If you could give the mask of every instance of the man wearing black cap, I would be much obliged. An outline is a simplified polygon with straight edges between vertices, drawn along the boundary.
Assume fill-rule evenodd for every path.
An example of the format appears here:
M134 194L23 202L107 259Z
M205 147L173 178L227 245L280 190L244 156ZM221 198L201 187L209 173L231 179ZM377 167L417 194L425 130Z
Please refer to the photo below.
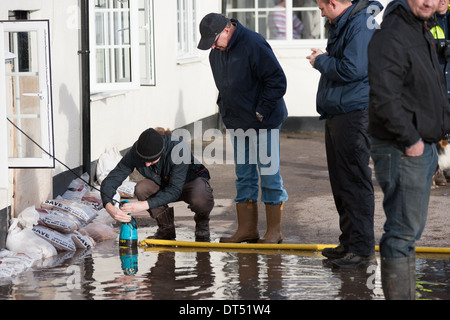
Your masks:
M230 237L221 238L220 242L245 242L256 241L268 243L277 243L282 242L281 225L283 206L288 197L284 188L279 166L279 128L288 115L283 97L286 91L287 81L284 73L269 44L260 34L246 28L234 19L229 19L219 13L210 13L203 18L200 24L201 39L197 47L202 50L212 49L209 56L210 63L215 83L219 91L217 102L223 120L227 128L235 133L241 129L247 133L252 133L252 141L245 139L245 145L237 143L236 136L233 137L236 177L236 206L238 222L238 230ZM257 227L258 216L257 205L259 187L258 179L261 185L261 200L265 203L267 226L267 231L263 239L259 239ZM270 164L264 163L259 156L263 146L267 146L271 159ZM258 150L257 163L252 163L248 151ZM276 168L270 173L263 173L267 165ZM246 157L243 162L240 156Z
M175 158L181 157L178 151L171 150L190 150L187 146L180 148L175 146L186 143L179 138L170 134L162 135L151 127L140 134L139 138L116 166L103 181L101 187L103 204L108 213L116 220L120 222L128 222L131 218L129 214L148 210L151 216L156 219L158 226L156 234L152 238L171 240L175 239L174 213L173 208L167 204L181 200L189 204L189 208L195 213L194 218L196 223L195 234L196 241L209 241L209 215L214 205L212 190L208 182L210 178L208 170L191 155L189 164ZM135 192L138 201L127 203L120 207L115 206L113 199L117 189L135 169L146 178L136 183Z

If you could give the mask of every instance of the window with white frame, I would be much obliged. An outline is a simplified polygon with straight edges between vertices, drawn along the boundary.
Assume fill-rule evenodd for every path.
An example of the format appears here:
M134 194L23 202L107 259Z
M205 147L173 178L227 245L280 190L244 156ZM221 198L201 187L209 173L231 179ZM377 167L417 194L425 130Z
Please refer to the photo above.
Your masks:
M268 40L276 41L279 43L296 43L300 44L306 40L326 40L326 34L324 26L325 21L322 17L315 0L226 0L226 15L230 18L235 18L243 25L261 34ZM287 17L292 17L292 19L287 19Z
M140 68L141 85L156 85L155 74L155 56L154 52L155 50L154 43L153 4L153 0L139 0L139 46Z
M140 82L138 44L138 14L137 1L133 0L95 0L90 2L90 19L91 35L90 39L91 63L91 90L95 92L111 90L134 89L138 87Z
M183 60L196 59L198 58L197 43L197 39L198 27L196 13L196 0L177 0L178 43L178 49L177 56L178 62L182 62Z

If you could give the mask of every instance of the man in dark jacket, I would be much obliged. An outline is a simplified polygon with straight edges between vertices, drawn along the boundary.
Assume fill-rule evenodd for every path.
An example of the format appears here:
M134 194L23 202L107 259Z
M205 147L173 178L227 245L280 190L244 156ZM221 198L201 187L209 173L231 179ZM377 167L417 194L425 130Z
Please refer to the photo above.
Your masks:
M342 268L353 268L376 263L374 252L374 195L369 164L370 154L369 138L367 132L368 120L369 86L367 72L367 47L375 29L367 22L372 19L370 5L377 9L382 8L380 3L363 0L352 2L348 0L319 0L318 5L323 15L329 19L326 24L329 34L326 54L318 49L312 49L312 54L307 57L314 68L321 72L321 76L317 94L317 109L321 119L325 119L325 137L327 160L331 186L339 218L341 233L338 247L324 249L322 254L330 259L333 267Z
M436 144L450 128L450 113L443 74L433 47L433 39L429 29L428 20L437 9L438 0L394 0L387 6L381 27L374 35L369 45L370 115L369 131L372 137L372 145L371 152L375 167L375 176L384 193L383 205L386 216L383 235L380 241L381 270L382 286L386 299L415 299L415 241L419 239L424 228L426 221L432 178L437 166Z
M140 134L139 138L116 166L103 181L101 187L103 204L108 213L117 221L126 222L130 221L129 213L135 213L148 210L151 216L157 220L158 230L152 238L171 240L175 239L174 212L173 207L167 207L170 203L182 200L189 204L189 208L195 213L194 218L196 223L195 234L196 241L209 241L209 216L214 204L212 190L208 182L210 178L208 170L191 155L189 164L181 160L180 152L185 152L190 149L180 138L170 134L162 135L151 127ZM137 183L135 187L135 194L138 201L127 203L120 207L116 206L113 199L117 189L128 176L132 173L135 168L145 178Z
M244 27L237 21L216 13L210 13L203 18L200 24L201 39L197 48L204 50L212 49L209 56L214 79L219 92L217 102L223 120L228 130L246 131L248 138L233 135L237 195L235 199L238 218L238 229L233 236L221 238L220 242L232 242L255 241L260 237L257 228L258 215L256 203L258 199L258 166L261 170L260 175L262 195L261 200L266 204L267 232L261 242L282 242L281 223L283 204L288 197L284 189L279 167L279 128L288 115L283 97L286 91L286 77L270 46L261 35ZM269 154L263 155L271 159L269 164L261 160L260 153L264 146ZM250 156L256 149L257 163L251 162ZM269 165L275 169L265 172ZM245 139L245 143L239 144L239 139Z

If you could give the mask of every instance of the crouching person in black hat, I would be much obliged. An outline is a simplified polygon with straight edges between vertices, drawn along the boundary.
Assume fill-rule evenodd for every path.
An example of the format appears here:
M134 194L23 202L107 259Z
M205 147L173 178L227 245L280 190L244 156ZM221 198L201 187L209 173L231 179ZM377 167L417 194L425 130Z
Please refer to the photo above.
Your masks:
M148 238L175 240L174 210L169 204L176 201L183 200L194 213L194 219L196 223L195 232L195 241L209 241L210 234L209 229L209 216L214 204L213 192L209 184L210 175L207 169L190 154L190 161L183 161L183 153L190 149L182 139L172 134L162 134L151 127L140 134L139 138L116 166L103 181L101 187L103 204L108 213L118 222L128 222L132 218L127 213L135 213L147 210L157 223L158 229L154 236ZM138 200L123 204L120 208L115 206L112 199L117 189L135 168L146 178L137 183L135 187L135 194Z

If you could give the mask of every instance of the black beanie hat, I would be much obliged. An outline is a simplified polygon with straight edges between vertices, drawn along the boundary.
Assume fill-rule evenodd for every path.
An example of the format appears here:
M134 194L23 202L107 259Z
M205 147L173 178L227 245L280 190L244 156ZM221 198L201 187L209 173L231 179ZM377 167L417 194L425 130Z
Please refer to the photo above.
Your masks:
M153 129L154 128L150 128L141 133L137 142L136 149L137 153L140 158L146 162L152 162L158 159L161 155L163 151L164 147L163 138L160 133Z

